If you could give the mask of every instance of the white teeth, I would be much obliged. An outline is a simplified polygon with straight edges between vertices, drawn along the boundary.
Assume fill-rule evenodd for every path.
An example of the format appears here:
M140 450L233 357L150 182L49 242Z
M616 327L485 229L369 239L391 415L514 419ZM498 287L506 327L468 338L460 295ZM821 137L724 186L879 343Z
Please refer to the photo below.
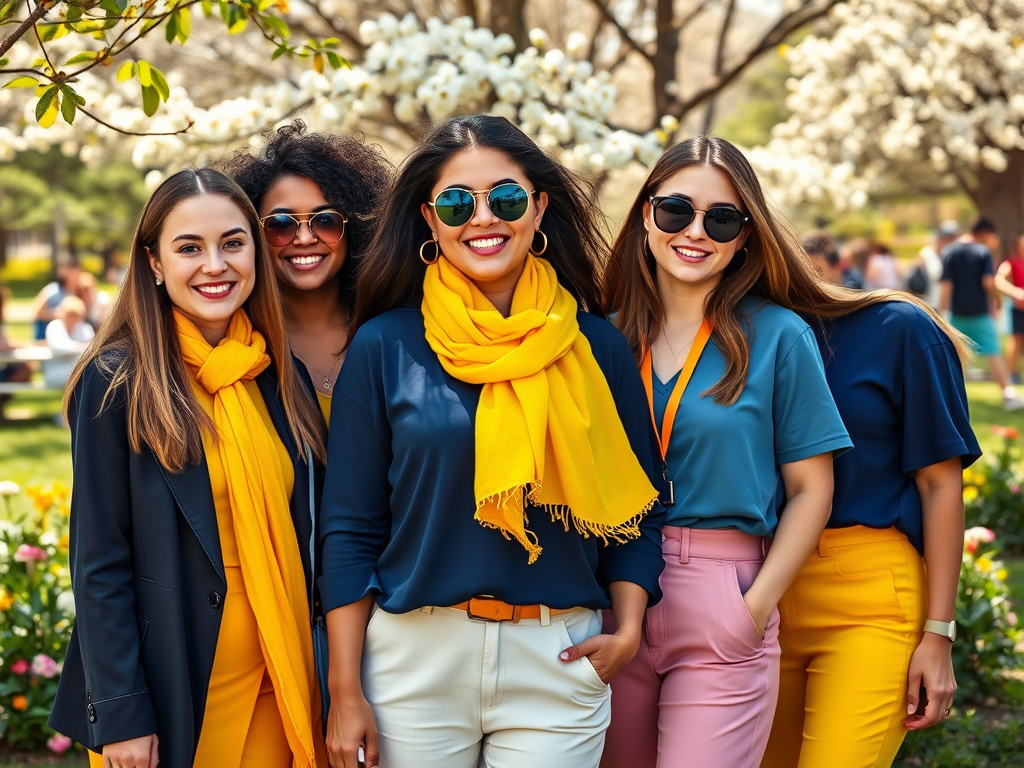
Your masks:
M679 247L675 247L675 251L680 254L692 258L702 258L710 255L706 252Z
M490 238L484 238L469 240L468 243L471 247L478 248L488 248L495 247L504 242L505 238L499 237L492 237Z
M211 296L224 294L230 290L233 284L228 283L224 283L226 284L197 286L196 289L205 295Z
M320 255L308 255L306 256L294 256L289 259L295 266L309 266L314 265L322 261L324 257Z

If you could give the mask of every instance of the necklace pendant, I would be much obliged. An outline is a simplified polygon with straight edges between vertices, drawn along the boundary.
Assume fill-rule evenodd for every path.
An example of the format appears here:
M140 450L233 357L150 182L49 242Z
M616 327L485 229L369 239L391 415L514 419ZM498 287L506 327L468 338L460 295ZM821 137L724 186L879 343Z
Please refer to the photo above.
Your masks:
M323 387L326 391L331 389L331 384L329 380L326 378Z

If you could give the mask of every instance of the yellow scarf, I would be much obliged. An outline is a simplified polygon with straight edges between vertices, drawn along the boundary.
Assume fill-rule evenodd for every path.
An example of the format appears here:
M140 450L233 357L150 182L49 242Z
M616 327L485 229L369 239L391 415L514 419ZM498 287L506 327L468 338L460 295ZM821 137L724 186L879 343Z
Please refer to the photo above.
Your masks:
M580 534L623 540L639 536L638 522L655 503L657 494L631 449L605 376L578 325L576 300L558 283L554 268L545 260L530 255L514 293L509 318L504 318L470 280L443 258L427 268L422 306L427 340L445 370L459 381L483 385L475 419L475 520L515 538L526 548L531 565L543 551L535 534L526 529L524 498L544 509L568 528L570 518Z
M321 742L314 735L313 722L320 719L315 687L315 674L305 578L282 471L272 437L243 383L253 379L271 364L263 336L253 328L243 309L232 316L226 337L215 348L210 346L193 323L176 310L174 315L184 362L197 372L197 380L212 396L219 455L225 472L244 583L259 627L261 643L296 768L327 765Z

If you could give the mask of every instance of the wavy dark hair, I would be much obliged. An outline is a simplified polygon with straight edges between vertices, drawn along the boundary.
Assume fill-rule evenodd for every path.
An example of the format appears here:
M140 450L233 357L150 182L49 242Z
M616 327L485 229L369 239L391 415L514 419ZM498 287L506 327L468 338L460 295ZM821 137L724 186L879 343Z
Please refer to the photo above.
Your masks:
M374 239L358 267L354 329L376 316L398 306L420 305L425 266L418 256L420 246L433 236L420 211L449 160L462 150L481 146L503 152L527 177L537 192L545 191L549 197L542 228L549 241L543 257L553 265L561 285L569 291L585 311L603 316L597 273L608 252L608 243L601 230L600 211L593 186L545 154L529 137L505 118L481 114L455 117L436 126L402 163L382 204L382 212Z
M246 194L227 175L210 168L182 170L168 178L155 190L142 211L134 239L126 278L110 315L76 365L64 393L64 417L68 421L70 403L84 371L94 361L111 381L103 401L104 407L123 396L126 400L128 437L133 451L140 454L147 445L165 469L178 473L188 464L199 464L203 455L201 428L216 434L214 423L197 401L179 344L172 303L166 290L157 286L147 253L159 255L159 240L167 217L183 200L202 195L220 195L232 201L246 217L255 246L254 289L243 305L254 328L264 335L289 429L299 448L307 443L321 461L326 457L321 413L294 366L284 329L280 295L256 212Z
M895 300L913 304L925 311L950 338L963 361L968 355L964 337L947 325L926 303L904 292L888 290L854 291L821 280L797 241L767 201L758 178L744 155L726 139L699 135L672 147L658 159L630 208L612 248L602 284L605 311L617 314L616 323L628 340L638 363L661 329L665 313L657 290L655 261L649 247L643 218L645 205L659 187L683 168L699 165L718 168L730 179L750 217L745 259L737 255L725 271L722 279L707 298L705 314L714 327L713 339L726 358L727 368L721 379L705 393L726 406L735 403L746 384L749 367L750 343L746 319L738 304L749 293L771 301L820 324L827 337L828 321L877 303Z
M361 136L308 133L302 120L297 119L290 124L264 134L266 144L257 156L246 150L239 150L218 165L219 169L232 178L247 194L258 211L265 194L278 179L284 176L297 176L311 180L318 186L329 203L335 206L348 220L345 230L347 253L344 264L337 277L343 304L351 311L354 301L356 263L362 258L372 238L374 222L379 209L379 202L386 191L394 169L379 146L366 144Z

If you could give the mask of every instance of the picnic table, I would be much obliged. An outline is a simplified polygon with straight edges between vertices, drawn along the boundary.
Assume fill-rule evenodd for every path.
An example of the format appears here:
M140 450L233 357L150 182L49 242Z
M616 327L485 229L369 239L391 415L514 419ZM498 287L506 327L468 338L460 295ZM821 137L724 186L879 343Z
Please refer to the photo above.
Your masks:
M0 365L11 363L41 363L52 360L56 357L49 347L41 346L15 347L5 351L0 351ZM0 382L0 394L13 394L29 391L55 391L64 389L51 386L42 379L35 379L25 382Z

